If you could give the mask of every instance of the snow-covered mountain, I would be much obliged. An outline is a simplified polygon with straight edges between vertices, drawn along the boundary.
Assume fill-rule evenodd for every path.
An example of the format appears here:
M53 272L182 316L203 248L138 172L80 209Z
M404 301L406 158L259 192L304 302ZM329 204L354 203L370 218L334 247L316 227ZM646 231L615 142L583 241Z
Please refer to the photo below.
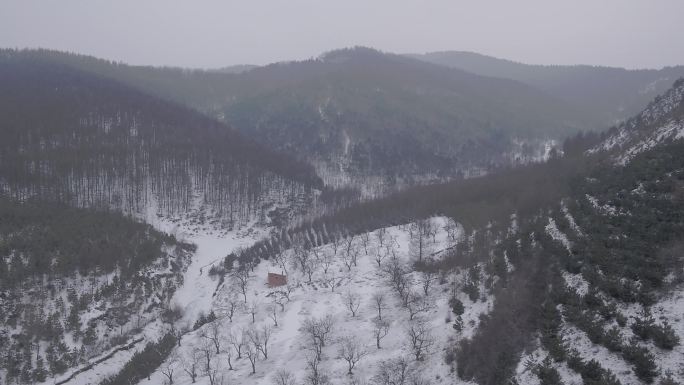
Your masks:
M678 139L684 138L684 79L679 79L669 90L649 104L641 113L625 122L609 130L608 136L601 144L590 150L591 153L606 151L610 153L618 163L625 164L637 155L658 145Z
M553 150L557 143L540 139L535 149L519 138L511 138L513 147L499 155L522 166L459 181L414 187L377 199L345 205L328 203L350 192L325 189L311 166L253 142L225 124L111 79L37 56L10 51L0 58L0 87L11 92L0 93L0 365L0 380L10 384L227 384L327 385L522 384L611 385L676 384L684 380L684 253L684 142L683 137L684 80L651 103L641 114L612 129L597 146L565 156ZM405 90L395 78L417 65L422 79L437 85L440 75L472 80L471 76L424 69L430 65L371 51L339 51L313 62L269 69L278 72L301 68L326 72L327 65L381 79L383 84ZM329 121L339 118L339 106L318 105L314 117ZM343 153L354 153L353 142L366 133L357 129L344 130ZM367 63L388 63L399 72L382 76ZM411 100L425 101L425 90L413 87ZM273 122L297 123L275 113ZM253 108L270 110L256 97ZM328 205L324 215L316 215L319 205ZM382 110L371 109L373 117L383 118ZM339 178L354 178L353 168Z

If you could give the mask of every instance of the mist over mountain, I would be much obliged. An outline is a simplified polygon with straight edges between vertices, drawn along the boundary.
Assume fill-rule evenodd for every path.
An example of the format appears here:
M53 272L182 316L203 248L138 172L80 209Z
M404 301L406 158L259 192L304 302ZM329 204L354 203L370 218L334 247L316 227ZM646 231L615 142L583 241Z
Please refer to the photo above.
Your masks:
M684 66L678 66L655 69L628 70L621 68L581 65L530 65L470 52L456 51L446 51L423 54L412 54L406 56L428 62L462 70L481 75L515 80L529 85L570 103L594 119L593 123L596 129L605 129L638 113L656 96L670 88L675 81L684 75Z
M0 187L5 194L20 201L33 198L87 207L115 208L131 213L144 213L148 206L155 203L164 213L185 212L192 206L195 194L200 194L201 201L233 220L244 220L261 210L261 199L268 195L323 187L311 166L270 150L242 135L226 125L190 109L143 93L119 82L31 55L13 51L3 51L0 57L0 123L2 130Z
M543 156L545 141L561 139L582 130L592 129L592 119L561 100L518 82L479 76L365 48L356 48L329 52L314 60L271 64L240 73L222 73L165 68L133 67L80 56L41 51L27 53L113 78L145 91L192 107L208 115L227 122L246 135L270 147L316 164L319 174L330 183L344 185L355 178L380 177L384 184L396 184L395 178L419 178L450 177L509 164L517 157Z

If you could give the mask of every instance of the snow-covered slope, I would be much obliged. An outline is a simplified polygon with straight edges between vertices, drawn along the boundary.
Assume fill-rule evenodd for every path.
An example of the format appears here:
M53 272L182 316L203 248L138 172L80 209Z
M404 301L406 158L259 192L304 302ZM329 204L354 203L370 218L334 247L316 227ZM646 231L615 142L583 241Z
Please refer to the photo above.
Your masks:
M471 336L478 326L480 314L489 312L494 298L485 295L473 302L463 293L451 287L460 280L455 276L431 276L428 289L424 290L425 275L409 268L412 252L408 232L408 225L386 228L386 236L381 247L375 232L355 237L351 244L352 254L358 253L355 264L346 251L350 243L328 244L311 250L311 264L302 271L296 250L284 251L282 260L262 261L251 272L243 295L238 279L229 278L220 286L212 304L217 320L185 335L180 346L150 379L154 383L168 383L168 369L174 370L174 384L189 384L193 380L184 370L191 366L193 352L204 358L205 345L210 342L214 326L220 335L219 353L211 353L210 366L225 383L256 384L273 384L275 374L287 370L299 383L312 373L308 360L315 356L305 324L310 321L329 319L333 326L322 349L318 370L334 384L370 382L383 364L393 360L404 359L413 374L436 384L463 383L452 372L444 358L447 348L463 338ZM388 280L386 268L393 259L400 266L404 266L415 302L405 307ZM444 225L446 218L431 218L437 231L429 241L427 249L431 258L439 258L449 245ZM268 333L267 354L258 353L253 368L246 353L252 344L248 341L250 334ZM430 338L429 345L418 359L409 335L411 327L422 328ZM462 318L463 329L458 333L453 326L454 316L447 301L454 292L466 307ZM359 350L361 358L349 375L349 367L343 357L342 346L351 339ZM388 328L378 347L374 332L379 316L374 300L379 295L384 298L381 315ZM269 289L266 278L268 273L287 273L288 285ZM206 370L198 369L197 384L211 384ZM245 342L239 360L236 348L230 342L231 336ZM359 308L352 314L349 305L350 294ZM231 320L230 311L233 303L237 308ZM197 238L200 251L203 240ZM378 254L383 256L379 263Z
M684 79L680 79L663 95L657 98L643 111L639 115L612 129L609 136L600 144L588 152L593 153L604 151L611 152L618 164L624 164L628 162L636 155L649 149L661 143L684 138Z

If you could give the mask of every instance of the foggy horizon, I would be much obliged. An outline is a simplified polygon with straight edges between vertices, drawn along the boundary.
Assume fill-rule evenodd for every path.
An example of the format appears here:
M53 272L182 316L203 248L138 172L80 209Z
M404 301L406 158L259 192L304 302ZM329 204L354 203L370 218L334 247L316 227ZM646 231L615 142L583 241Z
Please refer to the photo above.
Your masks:
M426 4L410 1L393 2L382 0L369 4L358 1L324 4L309 0L298 0L286 3L228 3L213 1L203 4L170 4L157 0L140 4L130 1L112 3L71 1L34 4L11 0L0 5L0 48L41 48L72 52L130 64L211 69L243 64L258 65L313 58L328 51L356 46L362 46L397 54L445 51L466 51L527 64L608 66L632 69L659 68L684 64L684 50L676 50L679 25L678 15L684 14L684 3L673 0L650 2L610 0L597 4L586 0L564 4L549 4L541 0L527 0L513 4L505 2L470 3L441 0Z

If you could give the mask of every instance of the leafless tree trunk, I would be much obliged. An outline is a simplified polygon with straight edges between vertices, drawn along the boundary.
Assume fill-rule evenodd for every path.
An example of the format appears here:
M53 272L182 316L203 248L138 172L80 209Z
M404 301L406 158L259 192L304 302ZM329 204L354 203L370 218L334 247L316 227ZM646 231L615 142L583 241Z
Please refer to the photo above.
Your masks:
M255 317L258 311L259 304L257 300L253 300L249 305L247 308L248 313L251 315L252 319L252 323L255 323Z
M192 350L183 357L182 364L184 372L190 377L192 383L195 383L198 375L198 366L200 359L200 352L197 348L193 348Z
M437 275L435 271L429 268L425 271L421 273L420 282L425 296L428 296L430 288L437 279Z
M211 342L205 339L201 343L199 348L202 358L204 361L204 371L208 373L211 369L211 361L214 355L214 348Z
M232 276L239 288L243 296L244 303L247 304L247 289L249 281L250 275L249 270L245 267L241 266L241 267L233 272Z
M306 378L306 383L309 385L325 385L329 383L328 377L321 372L320 365L320 360L315 357L306 357L307 368L308 372Z
M378 385L406 385L408 381L410 373L409 364L407 360L403 357L399 357L399 358L383 361L378 365L378 369L376 374L373 378L374 383Z
M252 374L256 374L256 362L258 358L258 351L253 345L249 344L244 348L244 352L250 362L252 369Z
M273 259L276 265L281 268L283 274L287 276L288 275L287 266L289 262L289 258L288 258L286 253L282 250L280 250L276 252L276 253L273 257Z
M376 262L378 270L382 267L382 263L388 255L386 251L381 248L378 248L374 255L374 261Z
M452 218L448 218L444 226L444 230L446 231L449 244L449 248L455 246L458 242L458 235L459 233L458 228L458 224Z
M247 334L250 340L252 345L257 352L261 352L264 357L264 359L268 359L268 343L271 337L273 330L270 325L265 325L260 330L250 329Z
M274 326L277 327L278 327L277 307L275 302L269 306L269 311L268 315L270 319L274 322Z
M220 362L217 360L212 360L208 366L205 373L209 379L210 385L221 385L223 382L223 377L221 373Z
M233 347L237 355L238 360L242 358L242 351L245 344L245 333L241 331L237 332L231 332L229 335L228 341Z
M359 310L361 298L359 294L349 291L344 294L343 299L346 307L351 311L352 317L356 317L356 312Z
M348 375L353 375L353 370L356 365L367 353L367 352L362 345L357 339L350 337L346 337L341 340L339 351L339 357L346 361L348 365Z
M226 299L223 304L222 309L229 320L232 323L234 315L242 308L242 302L231 293L229 293Z
M378 316L376 317L380 320L382 320L382 311L386 309L386 298L384 293L380 292L377 292L372 295L372 304L373 308L377 311Z
M381 349L380 343L382 338L383 338L388 334L390 326L389 322L377 318L374 322L374 326L373 333L376 340L376 345L377 349Z
M330 337L334 323L333 317L330 315L325 316L327 317L316 319L318 318L310 318L305 320L302 327L303 330L310 342L310 347L315 354L316 359L320 361L322 357L322 352L323 348Z
M384 247L384 244L387 237L387 232L386 228L380 228L375 231L374 234L377 240L380 247Z
M177 366L178 358L175 352L170 356L165 363L162 364L160 370L163 375L167 378L169 385L175 384L173 378L174 372Z
M408 299L405 304L405 306L409 313L409 320L413 321L417 314L429 311L431 307L430 303L426 297L422 297L412 291L409 291Z
M206 339L212 343L215 349L215 354L220 354L220 349L221 343L223 338L219 321L215 320L203 327L200 336Z
M429 329L427 322L421 319L411 322L407 330L407 336L416 361L421 361L427 352L434 343L434 339Z
M370 243L370 233L367 232L360 235L360 236L362 247L363 245L365 255L368 255L368 247Z
M324 274L328 275L328 271L330 267L334 262L334 255L328 254L330 253L324 252L321 258L321 264L323 267Z

